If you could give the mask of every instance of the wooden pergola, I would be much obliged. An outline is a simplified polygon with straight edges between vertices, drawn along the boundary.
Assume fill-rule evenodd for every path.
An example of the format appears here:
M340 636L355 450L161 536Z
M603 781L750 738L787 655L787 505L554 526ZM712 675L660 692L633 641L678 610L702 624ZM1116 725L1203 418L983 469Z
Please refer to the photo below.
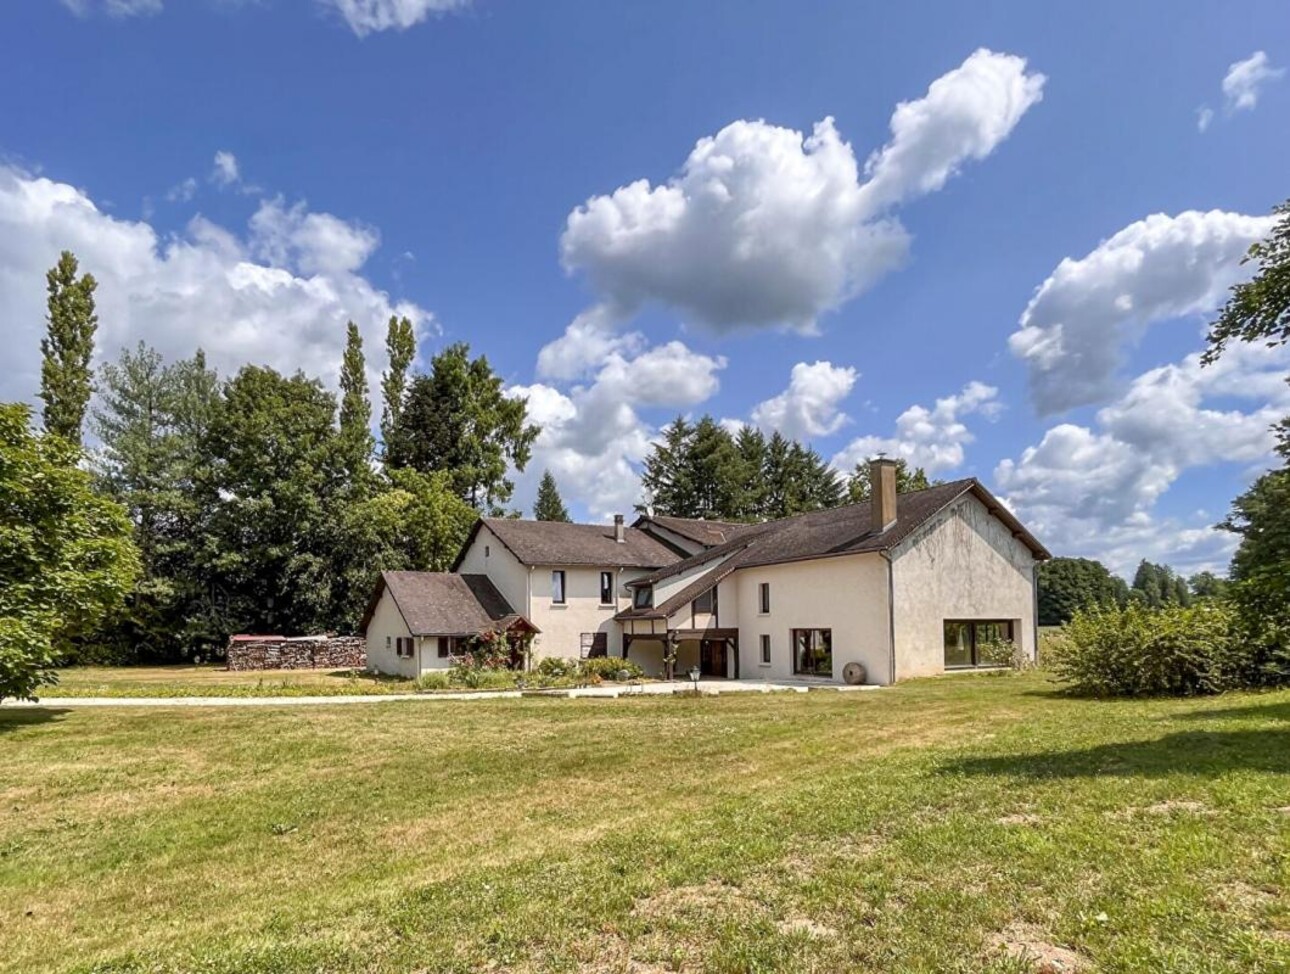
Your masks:
M714 642L723 642L733 657L733 678L738 679L740 675L740 663L738 647L738 630L731 628L710 628L706 629L670 629L645 633L632 633L624 632L622 638L623 659L628 659L631 643L637 640L663 643L664 649L664 657L666 669L665 676L668 680L674 679L674 663L679 643L683 641Z

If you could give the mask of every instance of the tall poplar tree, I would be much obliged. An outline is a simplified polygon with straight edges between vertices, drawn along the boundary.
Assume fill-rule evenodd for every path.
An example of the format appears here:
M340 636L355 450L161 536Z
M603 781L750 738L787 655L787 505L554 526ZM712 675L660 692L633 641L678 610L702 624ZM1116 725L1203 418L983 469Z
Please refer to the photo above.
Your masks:
M396 441L406 392L408 371L416 352L415 335L411 321L405 317L391 316L388 325L386 343L388 366L382 377L382 391L384 402L380 427L384 448L384 454L388 457L393 448L397 453Z
M356 324L350 320L347 325L347 337L340 375L341 398L339 415L340 449L345 468L352 484L365 481L370 471L369 464L373 443L370 429L371 409L361 335Z
M79 263L71 251L63 251L57 264L47 272L48 307L46 336L41 343L42 357L40 397L44 400L43 418L45 430L79 446L82 441L82 426L93 387L90 364L98 322L93 295L98 283L90 273L78 276Z

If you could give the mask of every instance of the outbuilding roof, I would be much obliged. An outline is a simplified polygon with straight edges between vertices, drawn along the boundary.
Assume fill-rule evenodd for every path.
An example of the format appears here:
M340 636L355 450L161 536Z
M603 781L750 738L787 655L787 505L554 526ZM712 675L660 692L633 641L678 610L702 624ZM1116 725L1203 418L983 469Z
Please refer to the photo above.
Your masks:
M885 531L875 532L871 525L869 500L832 509L806 513L757 525L726 543L660 569L647 576L627 583L631 586L653 584L719 558L726 557L716 568L703 574L659 605L649 608L630 608L616 615L617 620L666 617L738 569L853 554L889 550L902 542L942 511L969 493L977 497L992 515L1000 520L1040 559L1051 557L1044 547L975 477L899 494L896 522Z
M535 633L537 629L513 609L487 576L480 574L437 573L406 571L382 572L361 623L361 630L366 631L382 595L388 591L411 633L417 635L472 636L492 631L507 630L519 622Z
M520 562L527 566L591 566L633 568L658 568L680 560L681 554L644 531L634 527L624 527L624 542L616 542L614 525L582 524L489 517L478 519L453 566L456 571L482 527L487 527Z

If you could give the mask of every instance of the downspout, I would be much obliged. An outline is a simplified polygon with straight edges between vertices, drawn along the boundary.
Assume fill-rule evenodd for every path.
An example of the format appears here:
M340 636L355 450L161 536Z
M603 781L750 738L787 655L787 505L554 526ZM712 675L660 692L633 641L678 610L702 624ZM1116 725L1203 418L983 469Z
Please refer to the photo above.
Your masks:
M892 559L888 550L882 550L880 553L887 565L888 588L889 640L889 676L891 685L896 684L896 658L895 635L894 596L894 569Z
M1037 664L1039 660L1039 634L1038 611L1038 581L1037 576L1040 562L1033 559L1032 564L1032 662Z
M534 569L534 565L529 565L526 580L526 602L525 611L526 617L531 623L532 617L532 576ZM532 660L531 641L530 643L530 650L526 655L525 665L527 669L532 667Z

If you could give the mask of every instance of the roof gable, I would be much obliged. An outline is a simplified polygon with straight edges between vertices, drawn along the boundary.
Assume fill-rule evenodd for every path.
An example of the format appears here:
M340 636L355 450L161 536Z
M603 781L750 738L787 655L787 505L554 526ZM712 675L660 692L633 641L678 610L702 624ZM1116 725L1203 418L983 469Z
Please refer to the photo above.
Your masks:
M366 631L382 595L388 591L412 635L475 635L492 630L505 629L521 621L532 627L516 613L486 575L469 574L393 571L382 573L359 628Z
M660 581L727 554L731 556L716 570L722 577L738 569L835 556L887 551L906 540L940 512L970 492L983 502L989 512L1009 527L1014 537L1030 548L1036 558L1045 559L1051 555L984 486L973 477L899 495L896 523L883 532L872 531L869 501L825 510L810 512L749 527L732 540L657 570L632 584L647 584ZM699 585L698 580L667 600L666 606Z

